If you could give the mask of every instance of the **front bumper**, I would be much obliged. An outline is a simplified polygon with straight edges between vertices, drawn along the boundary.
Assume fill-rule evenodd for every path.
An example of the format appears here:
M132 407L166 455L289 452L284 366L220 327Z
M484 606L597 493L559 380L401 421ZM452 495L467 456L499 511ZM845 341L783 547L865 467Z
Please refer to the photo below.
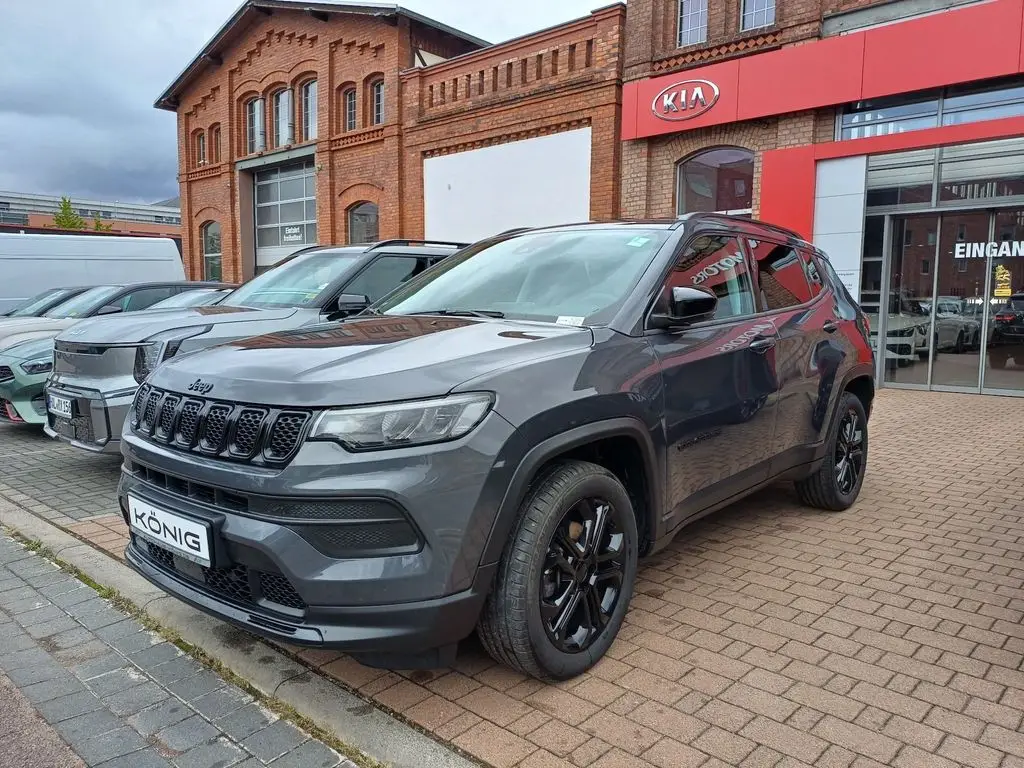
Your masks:
M0 421L40 425L46 422L45 400L43 392L47 374L31 375L23 373L17 366L17 361L9 367L14 377L0 383Z
M518 433L493 411L471 435L453 443L354 455L331 442L304 443L287 467L273 469L193 454L148 441L127 428L121 441L125 461L118 495L127 520L128 496L209 527L213 563L209 569L194 565L155 540L134 534L125 556L133 568L156 585L200 609L262 636L295 644L332 647L358 654L413 654L453 645L473 632L497 566L481 561L491 526L515 465L507 451L523 453ZM372 517L385 508L394 512L389 520Z
M97 453L116 454L120 452L120 434L134 398L135 390L118 392L108 395L94 390L76 387L63 383L54 383L46 388L47 395L52 394L72 400L72 419L67 419L48 412L44 418L45 430L47 434L81 449Z

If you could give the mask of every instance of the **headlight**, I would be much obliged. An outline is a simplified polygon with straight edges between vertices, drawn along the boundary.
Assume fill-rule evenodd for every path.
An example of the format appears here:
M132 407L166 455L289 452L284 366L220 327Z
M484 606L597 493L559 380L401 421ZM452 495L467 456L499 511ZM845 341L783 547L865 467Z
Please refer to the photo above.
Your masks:
M177 354L183 342L188 339L208 332L212 326L194 328L176 329L158 334L137 348L136 353L133 374L136 381L141 384L159 364Z
M909 337L914 335L915 331L915 327L911 326L897 331L894 331L892 335L899 337Z
M362 451L386 448L396 448L455 440L469 433L480 423L491 407L493 400L489 393L470 393L435 399L342 409L325 412L317 419L309 439L335 440L351 451Z
M27 361L20 364L21 369L27 374L34 375L49 373L53 370L53 361L51 356L46 358L40 358L36 360Z

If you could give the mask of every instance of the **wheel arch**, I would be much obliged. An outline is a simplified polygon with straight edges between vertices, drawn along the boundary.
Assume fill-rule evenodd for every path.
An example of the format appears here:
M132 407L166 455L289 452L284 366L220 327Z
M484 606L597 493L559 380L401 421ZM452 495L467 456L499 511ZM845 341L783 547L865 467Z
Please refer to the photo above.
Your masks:
M659 534L660 516L657 511L663 508L663 483L658 480L656 451L650 432L642 422L634 418L626 417L595 422L562 432L539 443L527 452L515 470L498 510L481 559L482 565L496 562L500 557L518 515L518 511L530 487L546 466L561 459L581 459L600 464L617 476L634 499L639 498L641 508L635 509L642 555ZM614 441L629 441L620 444L630 446L637 452L632 456L617 455L613 461L594 461L596 450L617 445ZM632 469L640 469L640 477L633 477ZM630 473L623 479L623 471Z

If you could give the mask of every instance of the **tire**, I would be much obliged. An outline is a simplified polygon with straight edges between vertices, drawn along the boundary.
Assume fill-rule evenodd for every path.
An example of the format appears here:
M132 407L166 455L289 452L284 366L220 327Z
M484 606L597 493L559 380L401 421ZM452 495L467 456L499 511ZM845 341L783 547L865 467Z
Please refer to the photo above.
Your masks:
M533 482L520 508L518 519L500 560L496 580L483 609L477 632L485 649L495 660L525 674L547 681L571 679L588 670L601 659L616 637L628 607L636 577L638 554L638 535L634 510L629 494L618 479L602 466L582 461L565 461L554 465ZM579 510L592 510L596 521L598 504L590 503L597 499L611 506L605 535L598 543L598 552L608 540L608 551L621 551L621 580L586 581L579 585L552 558L552 552L565 552L555 540L555 534L573 530L571 520ZM542 613L542 604L549 597L544 588L554 586L554 595L565 582L569 584L563 597L573 590L610 604L606 623L591 636L581 622L576 634L585 633L588 639L586 646L569 653L557 644L552 629L559 620L547 621ZM576 538L569 542L589 551L590 520L581 534L576 528ZM596 604L581 596L578 611L586 610L585 616L591 616ZM562 557L558 563L576 562L585 570L585 559ZM551 614L553 602L544 605ZM588 586L605 583L608 587Z
M845 391L840 398L826 444L828 449L826 457L817 471L809 477L796 483L796 487L801 502L807 506L830 511L842 511L848 509L856 500L862 487L868 456L868 425L863 405L859 398ZM853 455L843 447L849 440L846 430L850 416L856 418L855 429L859 424L860 434L859 465L853 459ZM839 452L844 452L847 460L857 471L852 483L848 483L848 476L840 474Z
M964 333L962 330L958 332L953 350L954 354L963 354L965 350L965 340Z

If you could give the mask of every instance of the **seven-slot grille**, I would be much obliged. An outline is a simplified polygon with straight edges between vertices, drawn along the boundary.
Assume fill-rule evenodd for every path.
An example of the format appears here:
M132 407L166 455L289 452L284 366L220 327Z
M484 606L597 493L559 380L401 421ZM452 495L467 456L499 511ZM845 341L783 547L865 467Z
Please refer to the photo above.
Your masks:
M136 394L130 421L132 429L156 441L181 450L258 464L281 465L287 463L298 449L311 418L310 412L209 400L205 398L179 395L145 385Z

